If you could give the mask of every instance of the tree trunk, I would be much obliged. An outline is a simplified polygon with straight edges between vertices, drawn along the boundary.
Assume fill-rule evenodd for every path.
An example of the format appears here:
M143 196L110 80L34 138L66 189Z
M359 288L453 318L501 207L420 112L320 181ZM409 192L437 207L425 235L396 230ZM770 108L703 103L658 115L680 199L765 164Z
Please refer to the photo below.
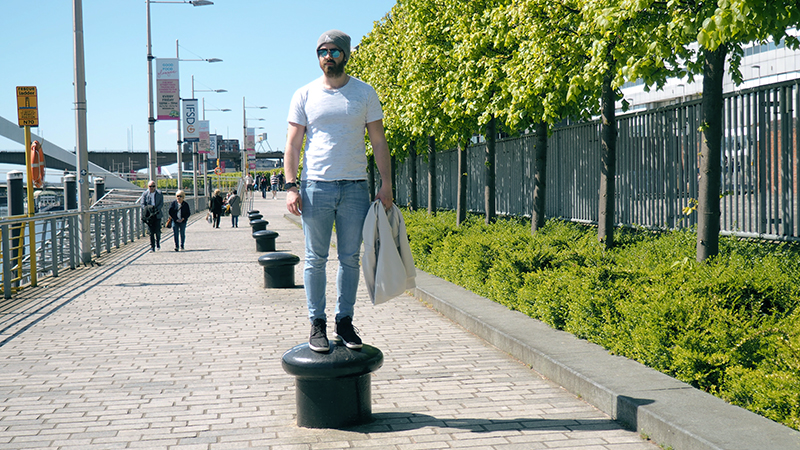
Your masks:
M456 208L457 220L456 225L459 226L466 220L467 180L467 150L469 142L468 138L462 138L457 155L457 165L458 169L457 178L457 203Z
M615 93L611 85L613 75L610 70L604 77L602 89L602 94L601 157L601 172L599 196L598 238L600 242L604 242L606 248L611 248L614 244L615 189L617 125L615 115Z
M369 155L368 158L367 170L368 172L368 187L370 195L370 200L373 201L376 194L375 177L375 172L374 155Z
M435 140L434 136L428 136L428 198L427 207L429 216L432 216L436 214L436 162Z
M533 195L533 202L531 222L531 234L535 233L544 226L545 220L546 169L547 169L547 136L548 126L546 122L542 121L535 124L536 141L535 146L534 184Z
M417 210L417 164L416 141L412 140L410 144L409 151L409 199L407 203L410 210Z
M485 153L485 187L484 191L485 209L485 223L490 224L495 220L496 214L496 203L495 199L496 193L496 176L495 161L496 139L496 120L494 115L487 124L486 129L486 133L487 143Z
M722 46L715 51L703 51L705 59L704 66L702 109L702 134L701 151L699 167L700 173L698 199L698 217L696 259L701 262L718 254L719 248L720 214L721 141L722 137L723 75L727 49Z
M396 189L397 191L396 175L397 169L396 171L397 164L396 157L393 153L391 156L391 173L392 195L392 200L396 199Z

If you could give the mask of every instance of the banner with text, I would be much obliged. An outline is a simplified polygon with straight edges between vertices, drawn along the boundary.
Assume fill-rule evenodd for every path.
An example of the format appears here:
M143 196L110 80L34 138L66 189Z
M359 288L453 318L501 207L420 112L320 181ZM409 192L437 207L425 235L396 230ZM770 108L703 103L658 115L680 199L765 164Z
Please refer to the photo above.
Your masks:
M256 161L255 150L255 128L246 128L246 148L248 164L249 169L256 169L255 159Z
M198 153L203 154L210 155L210 150L209 121L205 120L198 121L199 137L199 148Z
M157 103L157 120L179 120L180 116L180 111L178 59L174 58L156 58L156 65Z
M214 134L209 134L209 150L208 159L218 159L219 139L221 136Z
M183 122L182 126L183 136L183 142L199 142L199 130L197 122L198 114L198 99L183 99Z

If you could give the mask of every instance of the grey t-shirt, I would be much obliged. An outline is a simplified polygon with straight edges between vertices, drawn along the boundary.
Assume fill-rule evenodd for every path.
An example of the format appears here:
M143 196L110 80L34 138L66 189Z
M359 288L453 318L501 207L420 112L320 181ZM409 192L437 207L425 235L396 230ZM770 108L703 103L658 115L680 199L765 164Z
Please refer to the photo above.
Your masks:
M359 79L351 76L347 84L340 89L332 90L323 89L322 77L297 90L292 98L288 118L289 122L304 126L306 130L306 146L304 154L302 179L322 181L349 180L361 180L366 178L366 159L365 138L366 124L383 119L383 114L377 94L373 88Z

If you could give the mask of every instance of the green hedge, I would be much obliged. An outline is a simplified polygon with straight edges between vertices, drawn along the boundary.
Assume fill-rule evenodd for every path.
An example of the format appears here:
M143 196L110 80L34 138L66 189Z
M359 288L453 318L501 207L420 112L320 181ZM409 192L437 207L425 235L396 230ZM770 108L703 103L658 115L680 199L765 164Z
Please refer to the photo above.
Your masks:
M503 219L486 226L481 217L472 216L460 227L455 227L455 214L447 211L430 218L426 212L403 211L417 267L576 336L600 344L614 354L623 355L792 428L800 429L800 247L796 244L760 242L722 237L719 257L703 264L695 261L696 234L691 230L659 233L644 230L620 229L615 231L616 248L607 251L597 242L596 228L552 220L533 237L527 220Z

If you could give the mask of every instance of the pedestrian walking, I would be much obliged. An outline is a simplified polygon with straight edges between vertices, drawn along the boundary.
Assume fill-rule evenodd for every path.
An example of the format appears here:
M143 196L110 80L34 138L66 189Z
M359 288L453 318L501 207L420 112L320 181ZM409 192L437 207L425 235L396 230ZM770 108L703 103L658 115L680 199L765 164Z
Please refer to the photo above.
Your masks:
M238 220L241 213L241 198L237 194L237 190L233 189L231 195L228 200L228 206L230 207L230 211L232 227L238 228Z
M185 242L185 233L188 217L189 219L191 213L188 203L184 201L185 197L185 193L182 189L176 192L176 199L171 204L168 213L171 219L175 246L175 251L183 250Z
M259 183L259 187L261 191L262 195L262 198L266 198L266 193L268 186L268 181L266 177L262 175Z
M370 205L370 195L367 182L367 162L364 136L367 131L381 178L381 184L377 197L387 209L392 205L392 192L389 151L382 123L383 114L376 91L368 84L346 73L345 68L350 56L350 36L338 30L331 30L322 34L317 42L316 53L323 75L295 92L289 108L287 142L285 153L286 205L290 213L301 216L305 238L304 284L311 327L308 347L317 352L328 352L326 305L326 267L333 226L337 234L338 265L335 339L341 339L348 348L361 348L362 341L353 325L354 306L360 273L359 258L364 220ZM301 184L297 185L297 171L305 137L305 148L303 154Z
M220 189L215 189L213 193L212 197L209 203L209 208L212 214L212 226L215 228L219 228L220 219L223 209L224 200L220 194Z
M155 252L157 248L160 249L161 227L161 219L163 215L162 211L163 207L163 195L156 187L156 183L153 179L148 182L148 189L143 192L138 202L142 205L142 219L148 226L150 237L151 252Z
M277 174L273 173L270 178L270 182L272 194L272 199L275 199L277 194L279 178Z

